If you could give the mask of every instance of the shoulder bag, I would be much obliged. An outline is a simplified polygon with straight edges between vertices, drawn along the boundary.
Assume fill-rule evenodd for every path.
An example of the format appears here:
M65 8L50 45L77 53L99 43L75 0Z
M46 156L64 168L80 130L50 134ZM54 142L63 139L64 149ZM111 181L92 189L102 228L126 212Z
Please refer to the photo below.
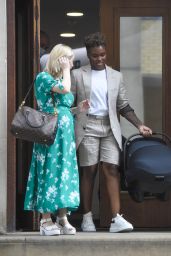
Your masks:
M13 135L17 138L23 140L34 142L36 143L49 145L53 144L56 136L57 128L57 110L55 109L55 105L53 92L51 93L53 102L54 110L54 114L51 114L31 108L32 107L25 106L25 102L30 92L34 85L35 79L34 81L31 85L23 101L19 107L12 121L10 130Z

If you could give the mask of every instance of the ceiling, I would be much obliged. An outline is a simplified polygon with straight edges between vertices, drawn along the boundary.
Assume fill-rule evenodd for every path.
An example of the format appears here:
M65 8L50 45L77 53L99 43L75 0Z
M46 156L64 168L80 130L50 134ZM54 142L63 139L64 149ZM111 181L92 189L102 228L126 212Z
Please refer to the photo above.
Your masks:
M55 0L40 0L40 25L42 30L48 33L50 39L50 43L51 47L58 43L62 43L67 44L73 48L79 48L83 46L84 37L88 34L95 32L100 30L99 11L99 4L100 0L63 0L59 1ZM70 17L66 16L66 11L78 10L84 13L84 17ZM76 34L76 37L72 38L62 38L58 35L63 32L72 32Z

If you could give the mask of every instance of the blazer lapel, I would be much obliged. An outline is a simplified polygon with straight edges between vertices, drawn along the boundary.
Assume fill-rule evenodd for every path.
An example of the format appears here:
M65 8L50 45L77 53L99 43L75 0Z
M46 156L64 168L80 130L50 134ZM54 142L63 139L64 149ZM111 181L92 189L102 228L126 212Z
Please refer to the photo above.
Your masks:
M112 102L112 101L116 96L117 89L116 86L116 78L114 72L111 72L111 70L107 65L106 67L106 71L107 81L108 95L108 99L109 105L110 107L110 102Z
M85 98L88 99L90 99L91 89L91 66L89 65L82 67L83 81L83 89L85 94Z
M107 65L106 67L106 71L107 81L108 91L113 90L111 89L115 89L114 88L115 83L114 85L116 78L116 76L115 78L113 71L112 73L110 69Z

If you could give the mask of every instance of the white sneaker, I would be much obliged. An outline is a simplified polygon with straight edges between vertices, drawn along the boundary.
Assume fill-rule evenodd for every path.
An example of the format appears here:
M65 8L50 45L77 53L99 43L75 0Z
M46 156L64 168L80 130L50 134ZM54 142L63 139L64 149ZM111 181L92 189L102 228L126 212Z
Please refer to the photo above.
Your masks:
M122 232L129 232L133 230L133 225L127 221L121 216L123 215L116 214L118 215L114 218L112 220L110 227L109 232L115 232L113 233Z
M96 232L96 228L93 221L92 217L92 213L91 212L87 212L89 213L83 215L83 220L81 224L81 228L83 232Z
M67 217L65 216L63 217L57 217L56 222L56 224L60 226L60 233L66 235L74 235L76 234L76 230L75 227L72 226L68 221ZM61 219L64 223L65 224L61 224Z
M49 219L41 219L40 224L40 235L45 236L50 236L59 235L61 234L61 230L60 227L55 224L53 224L53 223L51 219L52 218L47 218Z

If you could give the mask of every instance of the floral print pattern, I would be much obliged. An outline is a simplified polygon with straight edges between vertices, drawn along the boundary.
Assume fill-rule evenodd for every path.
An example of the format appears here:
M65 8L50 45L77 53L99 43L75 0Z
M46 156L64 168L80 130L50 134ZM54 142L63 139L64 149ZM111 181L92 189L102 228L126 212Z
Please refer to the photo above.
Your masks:
M72 93L63 94L53 93L53 97L58 114L58 128L55 140L53 145L49 146L38 144L34 144L33 148L32 159L29 174L26 191L24 207L25 210L36 210L42 213L50 212L54 213L61 208L67 208L69 212L75 210L78 208L80 200L79 189L79 182L77 161L76 152L74 129L73 117L70 111L70 108L74 99ZM53 86L58 86L59 90L63 90L63 86L60 80L55 80L51 75L46 72L42 72L37 75L35 86L35 94L37 101L38 108L49 113L55 113L51 90Z

